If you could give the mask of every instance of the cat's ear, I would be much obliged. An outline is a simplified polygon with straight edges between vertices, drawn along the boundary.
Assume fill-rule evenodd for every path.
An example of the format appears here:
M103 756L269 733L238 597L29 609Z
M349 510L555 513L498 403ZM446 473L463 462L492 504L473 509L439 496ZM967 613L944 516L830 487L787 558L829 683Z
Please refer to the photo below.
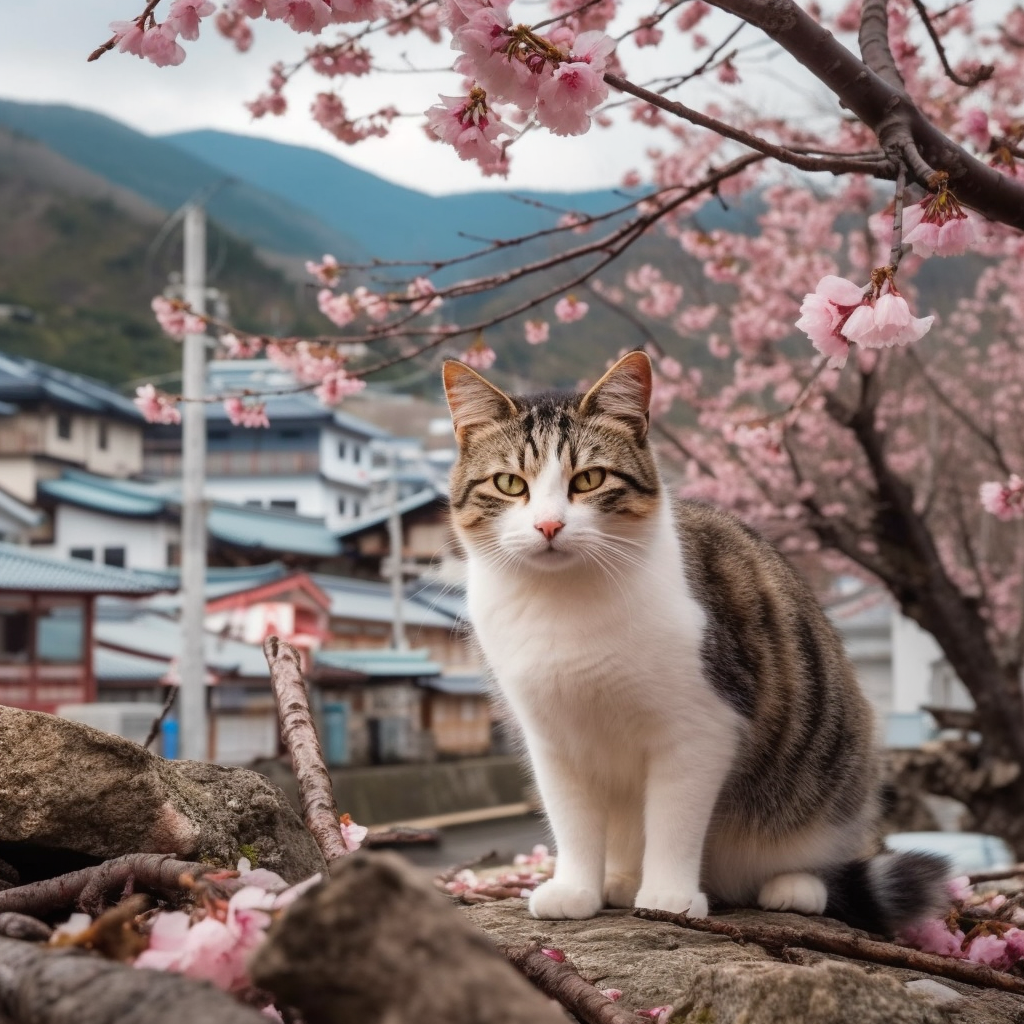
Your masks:
M510 397L494 386L465 364L456 360L446 360L443 366L443 382L457 440L461 443L467 430L474 426L516 416L518 410Z
M650 358L641 349L628 353L616 362L587 393L582 400L579 409L582 415L604 414L627 422L634 429L638 442L646 437L649 425L649 409L652 390L652 368Z

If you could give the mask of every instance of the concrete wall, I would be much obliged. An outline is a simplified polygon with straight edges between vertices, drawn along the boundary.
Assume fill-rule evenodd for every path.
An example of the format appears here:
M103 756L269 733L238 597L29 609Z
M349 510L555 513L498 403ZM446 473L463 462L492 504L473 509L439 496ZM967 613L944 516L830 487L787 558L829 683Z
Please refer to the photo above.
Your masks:
M518 757L507 755L423 764L331 769L332 782L340 804L339 811L350 813L355 821L364 825L380 824L516 803L530 799L529 778ZM297 787L291 769L280 760L256 761L251 767L265 775L286 792L294 805L298 807Z
M125 547L125 567L130 569L155 570L167 568L167 545L179 539L178 527L174 524L158 520L125 518L105 515L70 505L62 504L57 506L54 523L53 543L39 546L36 550L63 558L69 558L73 548L91 548L94 552L94 563L103 564L105 547Z

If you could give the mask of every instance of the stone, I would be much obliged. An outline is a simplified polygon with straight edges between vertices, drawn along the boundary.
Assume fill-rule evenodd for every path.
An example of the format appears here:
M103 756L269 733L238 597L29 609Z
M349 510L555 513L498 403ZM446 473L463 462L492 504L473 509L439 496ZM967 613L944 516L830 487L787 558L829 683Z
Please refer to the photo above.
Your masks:
M68 870L128 853L162 853L234 867L241 855L295 883L326 867L313 839L283 793L257 772L197 762L169 761L150 753L135 742L47 714L0 707L0 855L21 871L23 881L31 880L32 861L48 864L47 874L56 874L54 862Z
M1024 997L876 964L866 964L799 949L789 950L784 961L754 943L740 944L727 937L685 929L671 923L639 920L626 911L603 911L594 919L579 921L538 921L529 916L525 900L510 899L463 908L464 916L501 945L518 945L532 940L563 951L586 979L601 987L622 989L621 1006L628 1011L667 1005L673 1006L672 1024L958 1024L1024 1024ZM729 920L804 926L807 919L793 914L752 911L731 912ZM849 932L847 926L816 917L814 925ZM945 1003L936 998L938 988L950 993Z
M421 874L396 854L361 852L332 861L330 881L303 894L271 928L265 941L253 954L249 966L254 984L273 995L277 1004L296 1008L308 1024L333 1024L344 1021L377 1021L392 1024L565 1024L563 1013L516 971L479 930L473 928Z

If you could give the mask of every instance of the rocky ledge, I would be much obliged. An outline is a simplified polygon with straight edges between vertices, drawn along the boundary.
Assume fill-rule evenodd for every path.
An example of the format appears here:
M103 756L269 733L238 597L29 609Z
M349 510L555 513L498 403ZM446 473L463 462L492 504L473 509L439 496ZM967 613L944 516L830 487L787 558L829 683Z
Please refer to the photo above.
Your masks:
M997 1024L1024 1024L1024 996L990 990L909 970L835 957L794 946L774 955L761 945L683 928L673 923L642 920L625 911L608 911L586 921L538 921L529 916L524 899L509 899L464 908L465 917L501 946L518 946L531 942L563 951L587 981L623 992L620 1006L628 1011L671 1005L671 1024ZM736 911L719 917L740 929L759 925L825 929L839 936L863 935L837 922L788 914Z

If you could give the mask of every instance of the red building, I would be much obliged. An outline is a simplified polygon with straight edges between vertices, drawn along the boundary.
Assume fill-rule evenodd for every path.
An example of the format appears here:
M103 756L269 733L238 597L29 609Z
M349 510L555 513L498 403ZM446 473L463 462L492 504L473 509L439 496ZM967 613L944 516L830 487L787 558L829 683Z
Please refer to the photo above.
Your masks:
M22 547L0 543L0 704L53 713L59 704L93 702L97 697L92 658L95 598L99 595L139 597L177 588L164 574L134 572L75 560L64 561L40 555Z

